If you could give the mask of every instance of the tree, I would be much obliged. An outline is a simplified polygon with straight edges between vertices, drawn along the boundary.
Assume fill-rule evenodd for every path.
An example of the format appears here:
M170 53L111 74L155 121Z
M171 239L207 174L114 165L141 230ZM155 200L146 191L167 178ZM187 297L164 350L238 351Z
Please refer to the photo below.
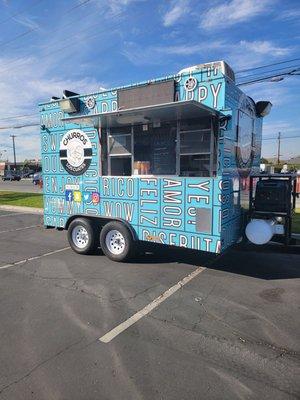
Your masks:
M269 162L266 158L262 157L261 159L261 163L264 164L269 164Z
M23 172L27 172L29 168L29 162L26 158L23 163L23 169L22 167Z

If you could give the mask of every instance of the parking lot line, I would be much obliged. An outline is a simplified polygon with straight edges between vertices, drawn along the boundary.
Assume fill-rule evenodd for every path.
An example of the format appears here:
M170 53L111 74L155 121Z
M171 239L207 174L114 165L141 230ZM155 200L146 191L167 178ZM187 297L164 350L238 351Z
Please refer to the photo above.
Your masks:
M33 225L31 226L24 227L20 228L17 228L9 230L6 230L0 231L0 234L5 233L11 232L24 230L40 226L41 225Z
M11 213L3 215L0 215L0 218L12 216L16 216L25 215L32 214L29 212L30 213L25 212L27 213L23 212L25 213Z
M41 255L32 257L22 260L9 264L3 265L5 266L0 266L0 270L5 269L6 269L19 265L26 263L26 262L42 258L54 254L70 249L70 247L67 247L60 249L52 251L52 252L45 253Z
M127 329L160 305L164 301L172 295L206 269L206 267L198 267L197 269L185 277L154 300L142 309L133 315L128 319L114 328L99 339L102 343L108 343L121 333Z

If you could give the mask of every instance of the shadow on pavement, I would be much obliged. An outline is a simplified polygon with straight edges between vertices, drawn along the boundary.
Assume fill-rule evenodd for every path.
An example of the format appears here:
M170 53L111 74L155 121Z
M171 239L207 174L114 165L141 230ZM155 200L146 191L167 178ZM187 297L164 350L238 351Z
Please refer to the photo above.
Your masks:
M300 278L300 257L299 246L292 246L288 248L284 248L284 246L276 244L270 244L263 246L256 246L248 244L250 245L237 246L226 253L213 264L213 268L229 272L261 279L269 280L284 279Z
M151 244L143 249L147 252L135 258L131 263L149 264L170 263L174 262L187 264L197 266L205 266L208 268L257 278L267 280L300 278L300 259L299 246L291 247L285 250L283 246L272 244L260 247L251 245L236 246L221 255L218 255L186 249L180 249L163 245Z

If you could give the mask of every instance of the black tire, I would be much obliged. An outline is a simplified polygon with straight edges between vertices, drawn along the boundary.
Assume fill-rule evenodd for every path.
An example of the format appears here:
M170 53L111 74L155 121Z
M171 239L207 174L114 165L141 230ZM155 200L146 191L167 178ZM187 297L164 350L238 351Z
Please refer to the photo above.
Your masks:
M97 240L97 230L95 225L91 220L84 218L77 218L70 223L68 230L68 235L67 233L69 243L72 249L76 252L80 254L90 254L94 253L98 245ZM75 229L79 230L81 226L87 233L87 239L85 234L79 231L76 236ZM87 240L87 244L80 248L79 244ZM84 235L81 238L80 235ZM76 238L77 235L77 239ZM76 241L77 240L77 244Z
M129 259L134 256L135 252L136 243L133 238L132 234L128 228L122 223L117 221L113 221L106 224L102 229L100 233L100 245L103 252L109 259L120 262L125 261ZM107 243L111 243L110 248L107 245ZM111 250L114 248L115 249L115 253ZM111 240L108 235L112 235ZM116 230L116 233L112 232Z

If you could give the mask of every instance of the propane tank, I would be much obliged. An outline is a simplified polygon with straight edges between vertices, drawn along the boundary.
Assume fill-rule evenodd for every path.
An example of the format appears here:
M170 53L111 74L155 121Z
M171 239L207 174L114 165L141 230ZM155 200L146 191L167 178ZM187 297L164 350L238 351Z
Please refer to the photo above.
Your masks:
M248 239L250 241L255 244L260 245L266 244L270 241L274 234L276 229L276 220L272 219L267 220L261 219L253 219L247 224L245 232Z

